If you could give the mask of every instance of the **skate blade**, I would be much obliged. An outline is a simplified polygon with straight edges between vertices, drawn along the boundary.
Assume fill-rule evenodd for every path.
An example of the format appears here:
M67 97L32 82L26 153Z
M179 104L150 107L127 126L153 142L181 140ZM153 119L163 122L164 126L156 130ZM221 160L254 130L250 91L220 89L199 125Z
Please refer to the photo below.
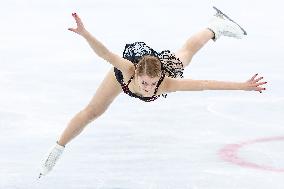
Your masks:
M214 8L217 12L217 14L219 14L225 17L232 22L239 26L240 28L244 33L244 35L247 35L247 33L238 23L233 20L228 16L225 14L220 10L214 6L213 5L213 10Z

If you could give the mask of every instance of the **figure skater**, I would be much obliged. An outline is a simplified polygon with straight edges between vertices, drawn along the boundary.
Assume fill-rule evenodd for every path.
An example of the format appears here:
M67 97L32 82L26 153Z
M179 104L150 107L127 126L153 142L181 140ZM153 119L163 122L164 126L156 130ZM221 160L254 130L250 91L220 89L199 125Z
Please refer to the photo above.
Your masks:
M247 34L245 30L230 18L215 7L212 7L217 11L212 20L206 27L186 40L183 46L177 52L173 53L168 50L157 52L143 42L135 42L130 44L126 44L122 57L114 53L107 48L97 39L86 30L81 19L76 13L71 13L76 22L77 28L69 28L69 30L83 37L97 55L112 65L111 68L98 88L94 96L86 107L73 117L53 147L52 147L43 161L39 177L50 172L63 152L66 145L84 129L86 125L93 121L103 114L118 95L123 92L130 96L146 102L150 102L156 100L162 96L165 98L168 93L179 91L225 90L233 90L256 91L261 93L265 89L263 85L268 82L260 82L263 78L256 74L248 80L244 82L233 82L209 80L201 80L183 79L183 71L189 64L193 56L212 38L214 42L222 36L232 37L240 39Z

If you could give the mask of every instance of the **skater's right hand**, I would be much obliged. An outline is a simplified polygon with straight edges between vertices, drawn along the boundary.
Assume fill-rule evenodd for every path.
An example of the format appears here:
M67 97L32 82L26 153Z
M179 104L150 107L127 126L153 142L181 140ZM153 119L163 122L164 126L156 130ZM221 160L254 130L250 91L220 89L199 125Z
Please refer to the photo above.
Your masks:
M82 36L87 33L87 32L83 24L83 23L80 18L76 13L72 13L72 15L76 22L77 26L77 28L68 28L68 30L72 31Z

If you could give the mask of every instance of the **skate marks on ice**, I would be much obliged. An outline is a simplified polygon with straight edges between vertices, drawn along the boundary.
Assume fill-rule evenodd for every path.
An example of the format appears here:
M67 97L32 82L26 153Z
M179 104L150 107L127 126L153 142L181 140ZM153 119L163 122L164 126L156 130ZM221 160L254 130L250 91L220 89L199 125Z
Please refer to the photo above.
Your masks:
M225 119L236 122L240 124L252 125L263 126L267 129L267 125L272 125L276 128L281 129L284 123L282 118L283 114L284 104L284 98L280 97L281 98L277 98L265 100L244 99L238 98L229 98L220 100L216 99L211 103L207 107L207 111L219 117L225 118Z

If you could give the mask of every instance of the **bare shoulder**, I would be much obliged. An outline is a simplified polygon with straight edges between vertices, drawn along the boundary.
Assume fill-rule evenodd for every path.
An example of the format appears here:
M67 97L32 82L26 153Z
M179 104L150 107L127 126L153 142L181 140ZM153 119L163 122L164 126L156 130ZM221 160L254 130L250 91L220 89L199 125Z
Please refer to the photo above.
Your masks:
M132 62L126 59L121 57L118 55L113 53L109 53L109 55L108 55L106 60L110 63L115 67L120 70L123 74L126 74L132 71L134 70L132 69L136 69L135 68Z
M157 94L159 95L172 92L176 92L177 90L177 88L176 87L181 79L177 78L173 78L166 76L165 77L159 87Z
M130 62L132 64L129 64L127 68L126 66L124 70L119 70L122 72L124 81L126 82L133 76L135 72L135 68L134 64Z

